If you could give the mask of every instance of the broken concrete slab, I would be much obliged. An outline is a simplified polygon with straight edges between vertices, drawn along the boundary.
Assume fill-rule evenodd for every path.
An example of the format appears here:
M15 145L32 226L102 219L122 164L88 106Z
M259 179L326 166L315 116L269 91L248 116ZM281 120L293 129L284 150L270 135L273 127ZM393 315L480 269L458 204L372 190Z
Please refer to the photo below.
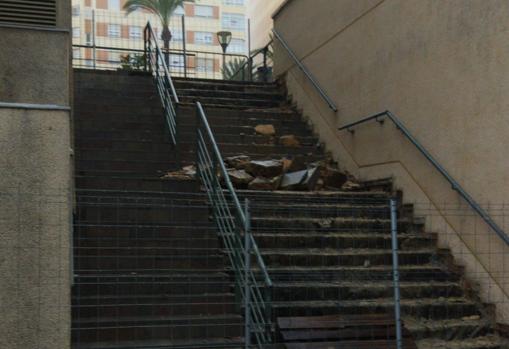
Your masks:
M279 138L279 144L280 144L287 147L298 147L300 146L300 142L296 136L294 135L284 135Z
M352 181L349 180L345 182L341 187L342 190L355 190L360 188L360 184L356 183Z
M304 156L300 155L297 155L291 158L292 162L290 165L290 168L289 166L288 171L293 172L307 169L307 166L306 159Z
M230 179L234 186L239 187L246 187L254 178L248 173L244 170L240 170L232 169L233 170L228 170L228 175Z
M310 191L312 191L316 189L317 184L318 180L320 177L320 172L318 167L314 167L306 171L306 176L301 185L302 186L306 189Z
M255 132L262 135L269 136L274 136L276 133L275 127L271 124L261 124L256 126L255 127Z
M320 177L323 179L325 187L334 188L340 189L346 183L348 179L348 175L338 170L326 165L320 165Z
M182 180L187 180L194 179L196 175L196 167L193 165L189 165L184 167L180 170L168 172L159 178L163 179Z
M283 170L283 164L281 160L264 160L260 161L250 161L247 165L245 170L255 177L260 177L271 178L277 176L281 174Z
M234 156L225 158L225 162L229 167L234 168L239 170L244 169L245 169L247 165L250 161L251 160L249 156L245 155L237 155L239 156Z
M291 166L293 161L292 160L287 158L284 158L280 161L282 161L283 169L283 173L287 173Z
M272 178L258 177L249 183L248 188L252 190L276 190L279 186L280 180L280 176Z
M303 170L301 171L286 173L282 178L280 189L288 190L297 189L301 183L305 180L308 172L308 170Z

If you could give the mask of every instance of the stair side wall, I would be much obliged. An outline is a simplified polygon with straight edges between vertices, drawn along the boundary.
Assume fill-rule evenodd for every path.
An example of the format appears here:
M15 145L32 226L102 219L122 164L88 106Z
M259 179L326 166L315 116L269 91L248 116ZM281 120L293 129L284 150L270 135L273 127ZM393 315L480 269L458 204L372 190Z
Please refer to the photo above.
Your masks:
M451 248L456 260L465 266L467 277L481 284L484 300L497 304L497 321L509 323L509 286L507 276L509 272L508 247L492 231L482 224L466 224L464 220L452 218L439 209L442 204L465 204L444 179L402 134L387 122L382 126L375 122L358 127L354 135L346 131L337 131L337 127L387 109L395 113L418 139L478 202L485 206L487 202L503 204L509 193L507 183L508 163L505 158L509 125L504 120L508 106L509 85L505 77L509 68L509 52L506 39L509 4L503 1L475 2L451 2L388 0L342 1L322 0L319 6L303 0L288 1L273 19L275 27L340 108L337 114L331 111L280 46L275 47L275 74L285 78L289 94L306 116L328 149L345 169L365 180L393 176L396 188L403 189L406 202L417 202L432 206L441 214L440 244ZM503 216L494 217L507 232Z
M58 348L65 349L70 347L71 230L72 194L71 87L71 47L70 43L71 11L71 1L58 1L56 3L56 26L46 27L0 23L0 142L1 146L0 165L1 170L0 183L0 310L3 315L0 321L0 347L7 349L36 348Z

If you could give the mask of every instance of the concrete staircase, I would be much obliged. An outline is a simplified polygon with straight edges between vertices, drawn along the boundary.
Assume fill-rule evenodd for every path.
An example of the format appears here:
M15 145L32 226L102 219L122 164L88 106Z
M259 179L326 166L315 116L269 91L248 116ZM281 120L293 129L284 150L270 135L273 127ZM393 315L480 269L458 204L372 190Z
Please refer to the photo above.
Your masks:
M175 84L182 103L179 107L180 164L168 139L156 90L150 77L116 72L75 71L76 210L74 239L75 283L73 290L73 348L220 348L239 347L243 340L242 310L236 304L229 267L210 217L206 199L197 182L159 178L166 172L195 162L195 100L201 100L224 157L243 154L257 160L298 156L309 162L327 158L317 139L297 112L289 107L283 90L276 84L253 84L200 80L176 80ZM387 191L325 192L269 192L238 190L239 197L252 200L253 231L274 283L274 317L338 314L370 314L392 312L391 259ZM437 248L437 236L426 232L410 213L400 217L399 225L402 307L405 323L420 348L504 348L504 343L494 331L489 309L464 290L465 282L460 268L455 267L449 251ZM301 143L301 147L284 147L256 134L252 129L259 124L274 124L278 135L296 134Z

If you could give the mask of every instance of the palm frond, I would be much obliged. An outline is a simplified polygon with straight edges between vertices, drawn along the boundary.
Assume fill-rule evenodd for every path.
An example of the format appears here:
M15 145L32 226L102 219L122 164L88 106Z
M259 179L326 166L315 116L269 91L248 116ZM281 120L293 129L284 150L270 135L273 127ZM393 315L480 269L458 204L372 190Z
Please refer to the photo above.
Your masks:
M123 7L127 15L139 9L143 9L148 11L158 16L163 26L168 26L170 21L171 16L174 12L179 6L183 6L185 2L191 3L195 0L127 0Z

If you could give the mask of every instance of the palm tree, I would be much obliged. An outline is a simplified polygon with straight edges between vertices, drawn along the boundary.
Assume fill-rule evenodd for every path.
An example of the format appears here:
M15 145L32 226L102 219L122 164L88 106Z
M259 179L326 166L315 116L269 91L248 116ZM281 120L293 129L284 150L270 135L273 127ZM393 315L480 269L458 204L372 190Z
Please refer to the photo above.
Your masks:
M127 15L139 9L144 9L158 16L161 22L163 29L161 34L161 38L164 43L165 59L168 66L169 64L169 44L172 37L171 32L169 28L170 18L174 11L185 2L194 2L194 0L127 0L123 7L127 14Z

